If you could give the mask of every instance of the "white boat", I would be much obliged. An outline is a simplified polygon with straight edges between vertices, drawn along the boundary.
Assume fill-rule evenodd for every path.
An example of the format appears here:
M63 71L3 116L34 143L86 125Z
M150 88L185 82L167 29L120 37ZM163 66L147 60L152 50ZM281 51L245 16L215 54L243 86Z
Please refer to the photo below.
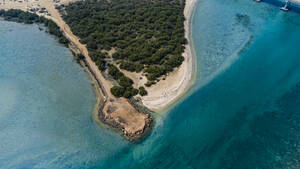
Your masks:
M286 0L286 3L284 7L280 8L280 9L284 11L288 11L289 9L288 8L289 2L290 1Z

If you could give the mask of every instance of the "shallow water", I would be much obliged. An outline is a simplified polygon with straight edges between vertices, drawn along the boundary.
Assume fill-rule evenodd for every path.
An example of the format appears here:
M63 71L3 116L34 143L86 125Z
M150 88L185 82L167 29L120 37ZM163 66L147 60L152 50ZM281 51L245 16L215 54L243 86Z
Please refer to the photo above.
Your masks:
M120 136L102 127L98 127L92 120L92 113L95 102L95 94L88 75L73 59L71 52L66 48L58 44L55 39L44 32L39 30L38 26L18 24L10 22L0 21L0 123L0 168L58 168L64 166L86 165L105 158L111 152L118 151L119 148L127 144Z
M95 98L89 77L72 59L71 53L46 34L38 30L37 26L28 26L0 21L0 106L0 153L0 168L175 168L201 168L205 169L216 168L250 168L300 168L300 51L299 47L300 37L300 15L291 11L286 14L271 4L240 0L199 0L193 20L192 30L195 49L198 64L196 81L185 99L180 101L167 112L156 117L156 125L151 135L139 144L131 144L123 140L118 134L94 124L91 118ZM25 43L22 39L29 39Z

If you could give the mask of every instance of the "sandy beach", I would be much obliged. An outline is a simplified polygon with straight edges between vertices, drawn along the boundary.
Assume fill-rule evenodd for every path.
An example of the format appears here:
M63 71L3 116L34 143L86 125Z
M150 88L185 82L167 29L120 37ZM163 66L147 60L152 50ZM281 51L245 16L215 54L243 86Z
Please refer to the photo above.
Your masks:
M105 78L96 65L92 60L88 54L88 51L85 45L81 44L78 37L73 34L69 26L65 23L60 14L55 8L55 5L66 4L75 0L64 0L59 2L59 4L54 2L51 0L45 0L41 1L35 0L28 0L24 1L9 1L1 4L0 9L20 9L26 11L35 8L44 8L48 11L43 13L37 12L38 15L44 16L54 21L60 28L63 32L67 39L71 42L70 49L74 51L75 53L78 52L82 53L85 57L85 62L83 65L85 69L89 74L93 81L94 85L97 95L97 102L94 111L94 118L97 123L101 121L115 128L119 129L125 137L130 140L134 140L138 139L146 134L145 131L149 131L148 127L151 127L152 119L149 115L139 112L127 99L123 98L116 98L110 93L110 89L113 85L113 83Z
M183 55L185 59L181 66L173 71L167 76L165 80L162 80L153 86L147 88L148 95L143 97L142 101L145 106L152 110L161 110L166 108L174 102L184 94L194 82L193 78L195 73L196 65L195 56L193 56L193 52L191 34L191 21L193 14L194 8L198 0L186 0L186 6L185 4L184 14L186 19L184 23L185 31L185 36L188 40L188 44L185 47L185 51Z
M196 65L195 58L193 54L190 36L191 32L190 28L194 7L198 0L186 0L186 6L185 4L184 14L186 19L184 23L185 29L185 36L188 40L188 44L184 47L186 47L183 55L185 59L181 66L172 72L167 76L165 80L161 80L156 84L152 86L147 88L148 95L141 98L143 105L152 110L160 110L168 107L167 106L175 101L187 91L193 82L193 78L195 70ZM84 55L89 55L84 45L80 44L78 38L74 36L67 24L65 24L59 14L54 7L55 2L48 0L41 1L29 0L23 1L1 1L0 9L15 9L28 10L29 7L33 8L36 7L45 7L52 16L45 16L55 21L62 28L68 38L71 38L71 41L76 44ZM112 84L106 81L99 71L96 71L97 68L94 62L87 56L87 62L95 72L96 75L102 83L107 92L111 88ZM142 85L146 82L146 78L139 79L137 75L129 72L125 74L135 81L135 87ZM70 2L77 1L75 0L61 0L59 4L66 4ZM106 93L111 97L110 91Z
M69 26L65 23L60 14L55 8L56 5L66 4L77 0L62 0L58 2L54 2L53 0L31 0L9 1L0 1L0 9L20 9L24 11L29 11L36 8L40 9L45 8L47 12L37 12L38 15L41 15L54 21L59 26L71 43L70 47L73 51L82 53L85 57L85 63L82 65L92 78L97 95L98 95L94 113L94 118L97 123L101 121L114 127L119 129L126 138L133 139L137 138L144 134L144 131L151 127L152 118L148 114L140 113L126 98L116 98L110 93L110 89L113 85L113 83L105 78L88 54L88 51L85 45L81 44L78 37L73 34ZM185 37L189 40L183 55L185 59L182 65L167 76L166 79L159 82L151 87L147 88L148 96L142 97L142 101L143 105L152 110L160 110L165 108L185 93L193 82L193 78L195 66L195 61L192 50L190 35L190 24L194 7L197 1L198 0L187 0L184 12L186 19L184 23L185 29ZM135 87L143 85L146 81L146 77L140 78L141 74L137 75L127 72L126 74L136 82Z

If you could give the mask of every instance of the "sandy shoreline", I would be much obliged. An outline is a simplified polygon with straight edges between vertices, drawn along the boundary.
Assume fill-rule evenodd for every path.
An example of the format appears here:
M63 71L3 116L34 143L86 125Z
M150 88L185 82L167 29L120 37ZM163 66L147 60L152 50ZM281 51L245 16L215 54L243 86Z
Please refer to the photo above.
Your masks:
M101 121L106 124L116 129L121 132L124 137L131 141L138 140L148 133L152 125L152 117L148 114L138 109L131 104L127 99L123 98L115 98L110 92L111 87L113 86L113 82L106 79L102 73L95 64L92 60L88 54L88 51L85 45L80 43L79 38L73 34L69 26L63 20L59 11L55 9L55 5L65 4L77 0L61 0L59 4L50 0L28 0L24 1L10 1L0 4L0 9L20 9L24 11L30 10L38 8L39 12L36 13L54 21L60 28L64 35L70 42L69 48L76 53L82 53L85 57L84 62L85 65L83 66L90 76L93 81L97 96L97 102L94 109L94 120L98 123ZM43 7L47 12L40 12Z
M183 55L185 59L181 66L170 73L166 78L166 80L162 80L156 84L148 88L147 87L148 95L141 98L143 105L152 110L162 110L168 108L169 105L173 103L178 99L184 94L185 94L190 87L194 81L193 77L195 76L196 62L195 57L193 53L192 41L191 36L191 21L193 14L193 12L197 2L197 0L186 0L184 11L184 15L186 19L184 23L185 31L185 37L188 39L188 43L185 47L185 51ZM21 3L20 2L8 1L4 4L3 3L0 5L0 9L20 9L25 10L29 6L37 6L39 2L33 1L29 1ZM68 27L65 23L61 23L58 15L53 6L53 1L40 1L39 4L46 7L53 16L48 17L59 23L63 28L67 28L67 32L70 36L71 33ZM87 61L92 68L96 67L89 57ZM107 81L102 77L98 71L94 72L99 76L101 81ZM75 0L61 0L61 3L66 4ZM109 89L112 85L105 83L105 88ZM138 83L141 84L146 81L144 79ZM78 45L83 48L82 44L75 44ZM80 51L84 53L88 52L84 50ZM70 37L74 39L74 36ZM74 40L78 42L78 39ZM111 93L106 93L109 95Z
M153 86L147 89L148 95L142 98L143 105L147 107L152 110L160 111L166 109L183 95L187 92L190 87L194 82L195 73L196 67L196 57L194 56L191 35L191 22L196 4L198 0L186 0L186 3L184 11L184 15L186 19L184 23L185 31L185 36L189 43L185 47L185 51L183 55L185 59L181 66L173 71L167 76L166 80L162 80Z
M97 101L94 110L93 118L99 125L102 122L111 126L121 131L126 138L130 140L138 139L147 134L151 127L152 119L150 115L140 112L134 105L124 98L116 98L109 92L113 84L110 80L106 80L96 65L89 56L86 47L79 42L79 38L74 35L68 25L63 20L59 12L55 8L55 3L51 0L45 0L41 1L37 0L27 0L22 2L16 1L7 1L4 3L0 1L0 9L20 9L24 11L34 8L46 8L47 13L38 13L54 21L60 27L64 34L71 42L70 49L78 53L82 53L85 57L85 64L83 66L93 80L93 82L97 96ZM172 103L186 92L193 83L193 79L195 72L195 58L193 55L191 37L191 21L195 5L198 0L186 0L186 3L184 13L186 19L184 23L185 31L185 37L189 40L183 55L185 59L181 66L167 76L166 80L161 81L155 85L147 89L149 95L141 99L144 106L152 110L161 110L167 108ZM61 0L59 4L66 4L75 0ZM119 119L124 119L121 121L117 120ZM111 112L113 108L115 110Z

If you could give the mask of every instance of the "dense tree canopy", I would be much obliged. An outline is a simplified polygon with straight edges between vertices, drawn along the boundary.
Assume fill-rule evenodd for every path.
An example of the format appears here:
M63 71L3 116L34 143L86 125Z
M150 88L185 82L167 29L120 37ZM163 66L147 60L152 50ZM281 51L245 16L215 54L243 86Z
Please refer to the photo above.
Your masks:
M180 66L184 59L182 55L184 50L184 46L187 42L184 36L184 17L183 13L185 0L106 0L86 0L69 4L65 9L63 18L70 26L74 34L80 37L82 43L87 44L88 49L93 60L101 64L97 64L102 71L109 65L105 61L109 56L103 53L104 50L108 51L113 48L117 51L111 55L115 61L119 60L120 68L134 72L138 72L143 71L148 79L148 84L153 84L161 76L172 71L176 67ZM117 72L115 67L109 66L109 73L119 82L121 87L128 88L128 86L124 86L123 82L128 85L133 82L126 78L120 79L120 72ZM123 91L115 87L113 91Z
M147 91L143 88L135 89L132 87L133 81L127 77L115 66L111 62L110 56L105 51L109 51L114 47L115 51L112 55L113 61L118 64L121 69L133 72L144 72L149 81L144 85L149 86L155 84L159 77L166 74L182 64L184 58L182 54L184 50L184 46L187 42L184 36L184 17L183 13L185 0L86 0L72 3L65 7L65 11L62 11L63 17L71 28L74 34L80 37L82 43L86 44L89 52L90 56L102 72L108 68L109 74L117 81L119 85L112 88L111 91L116 97L131 97L137 94L146 95ZM43 23L48 29L49 33L58 37L60 43L67 45L69 42L63 35L58 26L52 21L34 14L17 10L7 10L9 11L0 10L0 16L8 20L27 23ZM78 55L78 59L83 59L82 55Z

